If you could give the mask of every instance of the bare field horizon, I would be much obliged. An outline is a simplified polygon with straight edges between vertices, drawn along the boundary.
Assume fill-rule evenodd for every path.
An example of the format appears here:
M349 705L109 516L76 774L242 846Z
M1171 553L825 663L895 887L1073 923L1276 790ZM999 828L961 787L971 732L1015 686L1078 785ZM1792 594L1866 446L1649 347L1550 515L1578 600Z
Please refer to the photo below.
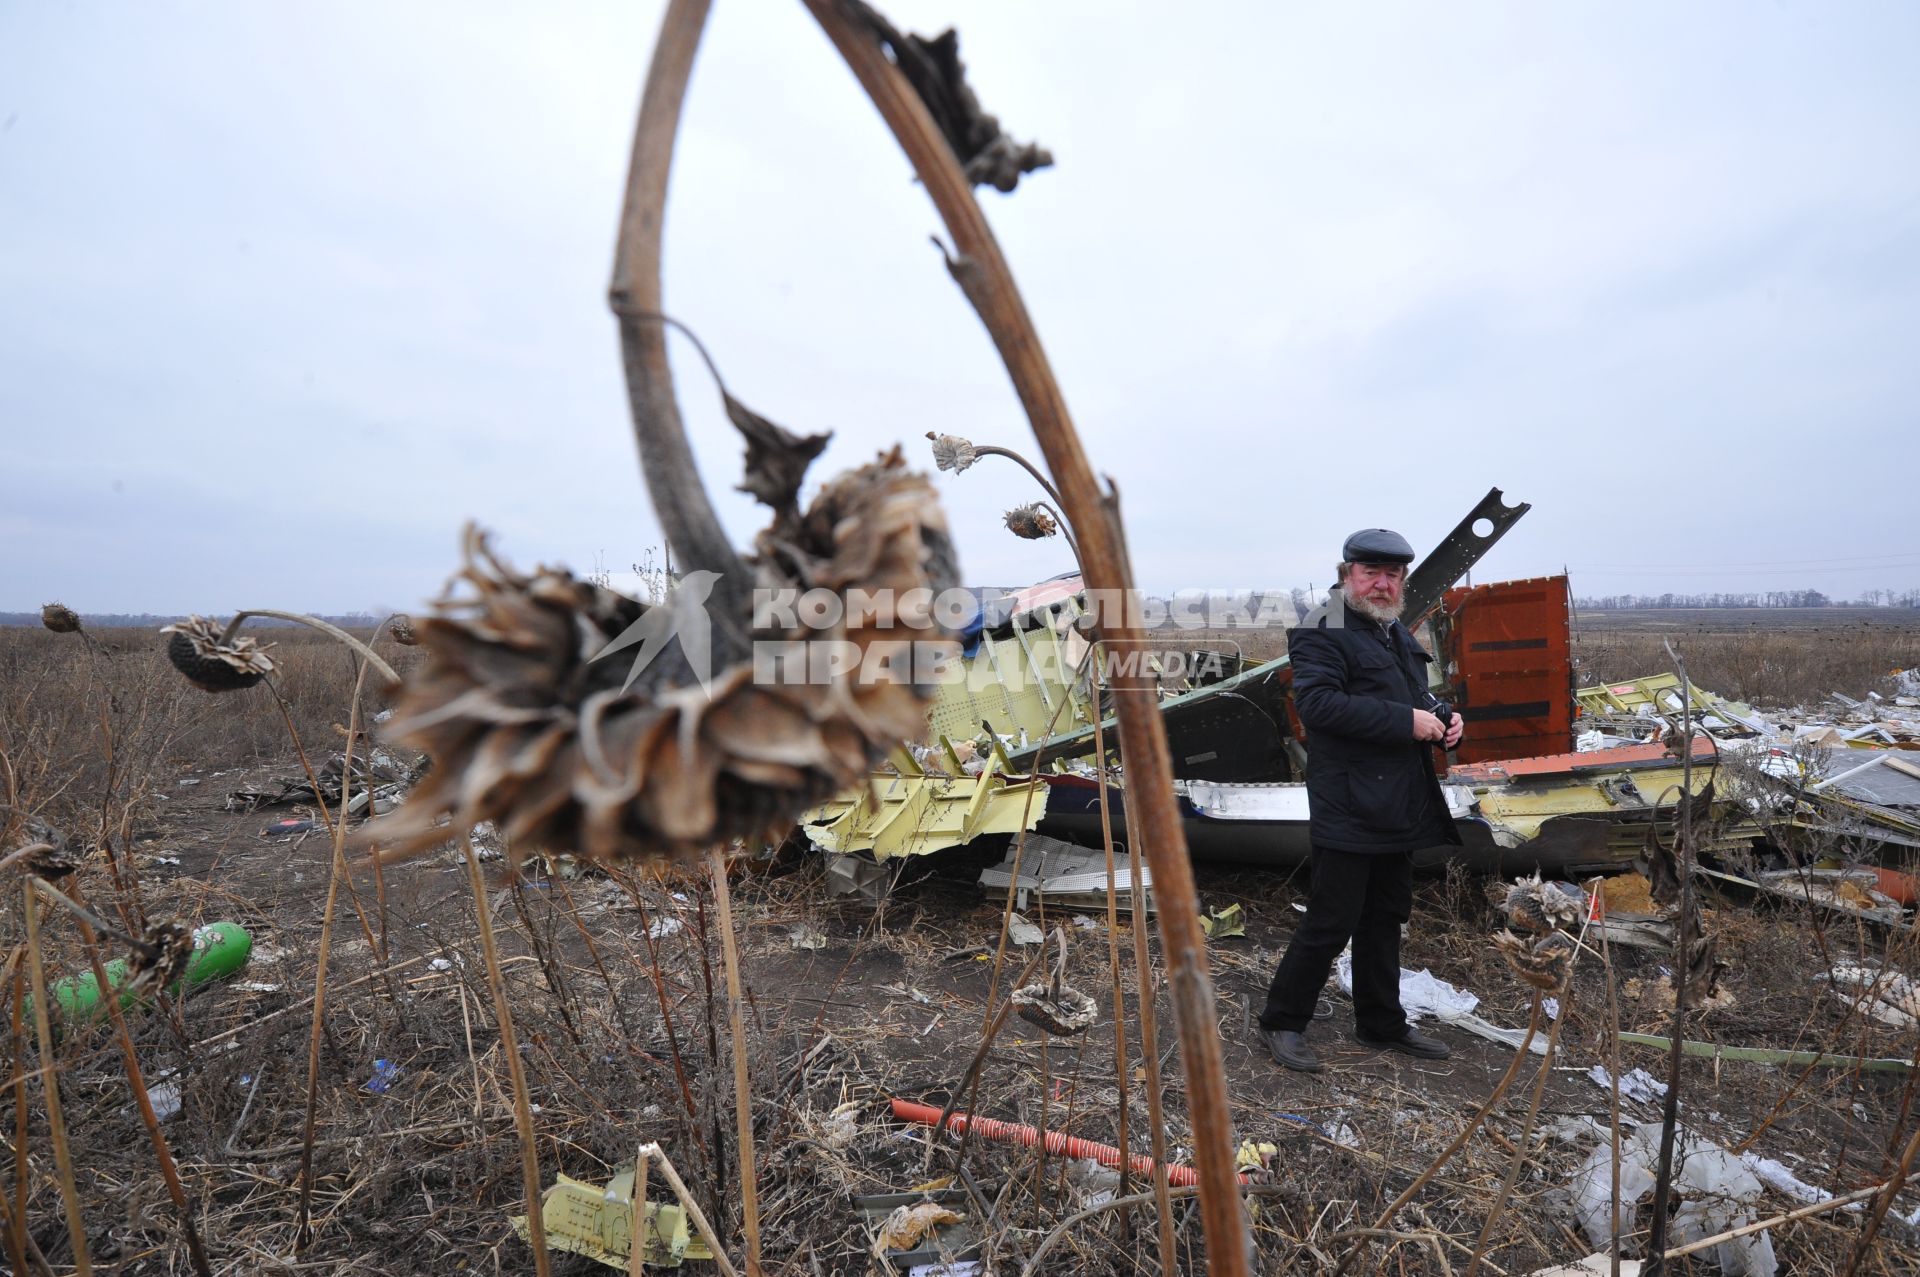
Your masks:
M1711 634L1749 632L1754 630L1843 631L1850 629L1920 630L1920 608L1837 605L1828 607L1623 609L1592 609L1575 607L1574 618L1575 629L1681 632Z

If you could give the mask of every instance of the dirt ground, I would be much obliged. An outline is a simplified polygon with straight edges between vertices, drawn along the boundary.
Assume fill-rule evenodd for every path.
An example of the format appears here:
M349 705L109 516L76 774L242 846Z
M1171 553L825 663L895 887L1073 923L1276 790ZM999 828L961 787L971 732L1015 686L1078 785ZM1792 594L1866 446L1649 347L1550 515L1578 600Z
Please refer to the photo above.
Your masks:
M292 760L247 771L184 770L165 781L128 849L148 916L237 920L254 934L255 956L241 975L194 990L176 1006L131 1014L147 1079L178 1084L182 1110L163 1124L215 1273L532 1272L531 1255L507 1224L524 1206L511 1094L463 861L449 852L352 878L334 927L314 1117L310 1242L297 1244L311 1002L332 848L323 835L263 837L287 809L228 812L224 798L243 782L298 770ZM1000 845L966 849L918 867L885 903L826 900L816 858L741 869L731 887L747 987L761 1231L770 1270L822 1274L873 1271L854 1195L903 1191L956 1174L955 1145L888 1116L890 1098L944 1102L979 1042L1004 907L973 883ZM491 862L490 903L534 1115L541 1172L602 1182L646 1140L662 1144L739 1255L740 1201L724 986L712 896L702 876L515 878ZM1355 1044L1344 998L1312 1033L1330 1066L1316 1077L1280 1071L1251 1038L1251 1020L1306 894L1305 876L1201 867L1203 902L1244 906L1248 933L1210 946L1238 1135L1277 1146L1254 1203L1261 1271L1310 1271L1345 1248L1465 1125L1513 1060L1513 1049L1443 1026L1455 1057L1441 1064L1374 1052ZM1531 1058L1488 1123L1397 1218L1408 1239L1380 1242L1357 1271L1462 1272L1496 1200L1487 1271L1523 1273L1591 1251L1559 1199L1594 1142L1572 1123L1608 1117L1608 1092L1586 1075L1606 1054L1605 976L1586 960L1561 1003L1565 1022L1526 1138L1536 1070ZM1823 1195L1881 1181L1911 1130L1909 1074L1686 1061L1680 1119L1710 1139L1775 1159ZM1729 1002L1694 1017L1690 1038L1913 1058L1915 1035L1863 1024L1809 978L1845 955L1882 953L1886 939L1808 915L1727 901L1712 910ZM60 1073L75 1174L96 1271L131 1274L192 1271L110 1034L95 1028L62 1039ZM1030 921L1065 924L1072 946L1067 981L1103 1004L1085 1036L1054 1039L1010 1018L984 1068L979 1112L1112 1144L1120 1137L1105 919L1029 908ZM986 1205L992 1271L1010 1273L1111 1178L1025 1148L971 1140L963 1163ZM1479 1015L1500 1026L1524 1027L1531 997L1489 945L1495 918L1478 880L1438 876L1421 884L1404 960L1480 997ZM1153 1272L1152 1215L1110 1212L1074 1225L1044 1261L1047 1272ZM38 1094L28 1114L31 1234L56 1272L73 1262ZM1840 1272L1861 1217L1841 1212L1773 1229L1784 1272ZM1665 1034L1671 1022L1659 954L1615 950L1622 1028ZM1131 1147L1145 1152L1147 1103L1129 939L1123 920ZM1170 1015L1161 1005L1169 1157L1190 1151ZM1863 1272L1916 1272L1910 1230L1892 1217ZM1175 1204L1177 1249L1187 1272L1205 1271L1198 1219L1188 1199ZM52 918L46 948L54 974L83 964L70 924ZM1629 1045L1620 1064L1665 1077L1664 1055ZM608 1272L586 1258L555 1256L554 1273ZM1764 1217L1801 1204L1771 1187L1758 1206ZM1623 1122L1657 1120L1656 1105L1624 1099ZM1513 1193L1499 1188L1518 1150L1526 1155ZM85 874L93 899L111 896L98 870ZM1697 1255L1676 1271L1716 1271Z

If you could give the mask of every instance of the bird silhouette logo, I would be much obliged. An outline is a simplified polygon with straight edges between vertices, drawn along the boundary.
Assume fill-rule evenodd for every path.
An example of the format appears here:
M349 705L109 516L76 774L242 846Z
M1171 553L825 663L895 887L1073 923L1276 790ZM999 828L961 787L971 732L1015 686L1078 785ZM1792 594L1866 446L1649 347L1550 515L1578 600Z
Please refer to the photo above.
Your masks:
M673 638L678 638L685 658L702 692L711 698L711 621L706 604L721 574L710 570L693 570L673 583L664 601L648 610L589 659L593 662L639 643L639 648L622 688L623 694Z

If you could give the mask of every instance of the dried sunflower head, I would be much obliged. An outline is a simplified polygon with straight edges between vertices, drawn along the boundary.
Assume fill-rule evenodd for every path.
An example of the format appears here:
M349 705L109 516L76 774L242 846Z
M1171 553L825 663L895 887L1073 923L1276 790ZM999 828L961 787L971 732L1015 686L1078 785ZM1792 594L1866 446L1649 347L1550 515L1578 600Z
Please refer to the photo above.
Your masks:
M973 442L958 436L928 432L927 437L933 441L932 449L937 469L943 471L963 472L979 459Z
M458 829L493 820L512 846L537 847L605 860L693 856L733 839L763 837L858 778L902 741L925 733L925 700L951 643L935 622L932 600L955 576L944 520L928 479L907 469L897 449L827 484L806 511L788 510L761 536L751 565L760 585L822 591L855 602L822 629L718 614L673 598L652 608L550 567L524 575L501 563L474 529L467 534L463 596L445 600L418 627L426 660L405 682L386 734L431 755L433 766L406 805L362 830L361 840L399 858L445 841L447 816ZM616 638L643 633L653 657L635 673L630 659L595 660ZM905 668L878 669L904 642L911 658ZM912 641L938 646L938 652L915 652Z
M1098 1015L1098 1005L1090 995L1063 984L1055 986L1043 982L1017 988L1008 998L1020 1016L1055 1036L1069 1036L1083 1032L1094 1024Z
M411 617L406 614L395 614L390 620L387 627L389 635L396 643L405 646L416 646L420 641Z
M82 630L81 616L60 602L52 602L44 605L41 611L41 619L45 628L56 633L76 633Z
M75 872L79 866L79 859L70 849L65 835L42 819L4 803L0 803L0 847L9 849L0 858L0 862L16 865L24 872L50 882L57 882Z
M1056 535L1059 530L1058 523L1042 505L1036 502L1016 507L1005 514L1005 522L1008 529L1023 539L1043 539Z
M168 988L184 976L194 951L193 932L179 920L163 920L149 925L130 950L127 962L127 992L135 993Z
M959 57L957 31L950 29L933 38L901 34L868 5L849 6L852 18L865 24L890 50L898 66L949 143L968 180L975 185L990 184L1004 193L1013 191L1022 175L1054 163L1049 150L1034 143L1018 144L1002 130L998 117L984 110L966 78L966 67Z
M195 686L212 693L243 689L257 684L275 668L265 649L250 637L225 637L221 628L213 622L195 615L182 622L162 628L161 633L170 635L167 651L170 662Z
M1522 981L1545 992L1554 993L1563 987L1569 975L1576 942L1566 932L1552 931L1531 939L1524 939L1505 929L1492 936L1495 947Z
M1579 924L1582 912L1580 905L1570 894L1544 881L1537 872L1531 878L1517 879L1511 884L1497 884L1489 888L1514 928L1527 934L1540 935L1558 928Z
M1065 975L1068 958L1068 941L1064 928L1057 927L1046 937L1046 943L1054 946L1056 955L1049 980L1020 987L1011 993L1009 1000L1023 1018L1056 1036L1068 1036L1083 1032L1096 1021L1098 1010L1097 1004L1092 997L1067 985Z
M19 862L30 873L53 882L64 878L79 866L79 860L67 847L67 835L24 809L0 802L0 847L6 847L9 856L23 847L43 846L45 851L36 851Z
M77 872L79 865L78 858L67 848L44 843L36 845L40 848L21 863L25 871L47 882L57 883Z

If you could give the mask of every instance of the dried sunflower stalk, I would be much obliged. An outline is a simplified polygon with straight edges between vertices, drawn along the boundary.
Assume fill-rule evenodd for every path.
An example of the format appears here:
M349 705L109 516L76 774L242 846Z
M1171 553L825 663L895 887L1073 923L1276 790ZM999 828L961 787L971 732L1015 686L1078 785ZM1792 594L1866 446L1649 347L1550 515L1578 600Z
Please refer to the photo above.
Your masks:
M256 686L275 666L265 649L252 638L230 636L213 622L194 614L184 621L161 628L161 633L170 635L167 651L170 662L194 685L212 694Z
M397 613L389 620L387 628L390 637L398 644L404 646L415 646L420 642L410 615Z
M667 644L634 676L629 661L593 659L654 609L553 568L520 574L496 559L477 530L468 531L462 596L441 601L417 627L427 661L405 684L386 734L433 757L433 767L407 804L362 832L394 859L443 843L450 830L493 820L512 846L572 852L603 860L693 856L736 837L761 838L853 781L889 751L925 732L926 664L916 662L884 678L865 659L834 677L796 681L792 666L754 661L754 643L839 644L838 652L865 657L872 645L915 641L949 644L934 622L932 596L955 579L951 549L935 492L894 450L828 484L802 514L789 504L796 481L775 496L777 516L746 565L762 588L817 589L884 600L878 607L846 607L828 628L751 628L751 618L712 614L713 667L701 672L689 658L690 617L674 618L678 644Z

